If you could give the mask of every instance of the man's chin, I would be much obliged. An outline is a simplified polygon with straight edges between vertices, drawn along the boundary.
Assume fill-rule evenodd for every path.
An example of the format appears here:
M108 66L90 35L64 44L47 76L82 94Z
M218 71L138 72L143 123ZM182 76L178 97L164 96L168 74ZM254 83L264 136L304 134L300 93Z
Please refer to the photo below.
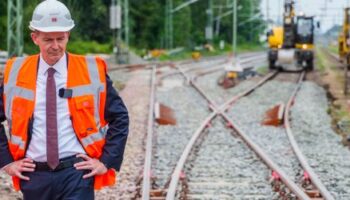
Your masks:
M62 56L63 55L50 55L48 59L49 59L49 63L47 64L52 64L50 65L57 63L60 59Z
M60 54L58 55L50 55L50 60L58 60L64 55Z

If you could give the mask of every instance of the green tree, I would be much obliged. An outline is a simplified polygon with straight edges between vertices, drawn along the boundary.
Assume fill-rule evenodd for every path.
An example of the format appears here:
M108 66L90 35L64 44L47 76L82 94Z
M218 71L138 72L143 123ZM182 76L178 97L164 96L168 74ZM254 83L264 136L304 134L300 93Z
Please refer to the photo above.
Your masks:
M159 0L130 0L130 14L132 19L131 22L131 33L132 31L131 40L133 46L144 48L156 48L160 46L161 42L161 37L163 30L164 8L164 4L159 2Z
M7 48L7 33L6 35L7 27L7 0L3 0L1 1L0 2L0 49L2 50Z
M111 45L112 37L112 31L109 27L109 7L112 0L86 0L82 1L74 0L61 0L70 10L76 26L71 33L71 42L79 44L78 48L84 49L86 42L90 42L89 46L97 45L102 43ZM129 22L130 24L130 44L137 48L159 48L164 46L165 18L165 0L129 0L130 12ZM199 0L199 1L173 14L173 28L174 46L180 46L191 47L205 43L205 29L208 18L206 12L209 0ZM259 16L260 11L259 8L261 0L237 0L238 4L241 8L238 12L238 44L247 43L257 43L260 35L264 29L264 23L261 19L261 17L251 18L253 16ZM42 0L23 0L23 26L25 46L25 53L31 53L39 51L32 43L28 26L33 11L35 7ZM0 0L0 49L6 49L7 41L7 0ZM221 19L219 36L215 40L222 39L229 43L232 41L232 14ZM212 0L215 6L230 6L233 2L230 0ZM185 2L185 0L173 0L173 8ZM216 7L214 10L214 18L220 15L219 11ZM221 14L233 9L231 8L223 8Z
M204 0L196 3L191 6L191 18L193 26L191 28L191 47L192 47L198 44L202 44L205 43L205 29L207 21L207 17L206 12L205 12L208 7L208 0Z
M85 1L69 0L62 1L69 7L72 14L73 19L75 20L76 26L73 30L73 39L82 40L91 40L96 41L101 43L110 42L111 40L112 32L109 27L109 1L83 0Z
M24 52L28 54L30 54L39 52L39 50L33 43L30 36L31 31L28 27L32 17L32 14L37 4L38 4L42 1L38 0L24 0L23 3L23 28L24 46Z
M191 12L191 8L192 7L188 6L173 14L173 31L174 47L179 46L188 46L191 38L191 31L192 21ZM179 5L183 3L183 0L175 0L174 3L174 8Z
M258 37L264 30L264 23L262 20L262 16L259 9L260 1L261 0L254 0L246 1L240 0L239 5L241 8L238 13L238 24L237 22L239 32L238 37L238 41L241 43L258 43L259 41L259 37Z

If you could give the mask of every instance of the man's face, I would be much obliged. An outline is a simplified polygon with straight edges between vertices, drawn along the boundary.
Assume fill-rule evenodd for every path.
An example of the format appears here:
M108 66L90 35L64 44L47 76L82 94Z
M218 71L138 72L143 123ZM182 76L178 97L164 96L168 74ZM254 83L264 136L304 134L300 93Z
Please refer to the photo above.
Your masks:
M69 32L48 32L50 33L36 31L32 33L31 32L31 36L33 41L39 48L44 60L45 60L47 64L51 65L51 66L58 62L59 59L64 55L68 41L69 37Z

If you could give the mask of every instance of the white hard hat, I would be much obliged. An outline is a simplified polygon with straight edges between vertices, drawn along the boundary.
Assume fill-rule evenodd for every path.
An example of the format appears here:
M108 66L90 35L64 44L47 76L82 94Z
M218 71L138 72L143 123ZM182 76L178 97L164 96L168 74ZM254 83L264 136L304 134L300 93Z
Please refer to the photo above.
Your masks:
M74 22L71 17L71 15L67 7L62 3L56 0L46 0L38 4L33 13L32 20L30 21L29 28L33 31L37 30L43 32L66 32L71 30L74 26Z

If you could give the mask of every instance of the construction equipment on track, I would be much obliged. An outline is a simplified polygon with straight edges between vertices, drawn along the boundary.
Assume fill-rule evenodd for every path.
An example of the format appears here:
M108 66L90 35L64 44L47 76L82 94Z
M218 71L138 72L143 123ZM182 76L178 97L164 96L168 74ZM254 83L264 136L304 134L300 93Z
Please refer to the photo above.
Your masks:
M350 57L350 8L345 8L344 11L344 19L342 29L339 35L338 40L338 48L339 58L341 62L345 64L344 71L344 94L347 95L349 86L348 85L350 81L349 80Z
M297 16L295 15L294 4L295 4L294 0L285 0L284 5L283 23L283 27L275 27L267 33L269 48L268 57L269 65L269 69L273 70L279 68L286 69L292 66L296 66L303 69L313 70L314 66L314 20L313 16L307 16L303 15Z

